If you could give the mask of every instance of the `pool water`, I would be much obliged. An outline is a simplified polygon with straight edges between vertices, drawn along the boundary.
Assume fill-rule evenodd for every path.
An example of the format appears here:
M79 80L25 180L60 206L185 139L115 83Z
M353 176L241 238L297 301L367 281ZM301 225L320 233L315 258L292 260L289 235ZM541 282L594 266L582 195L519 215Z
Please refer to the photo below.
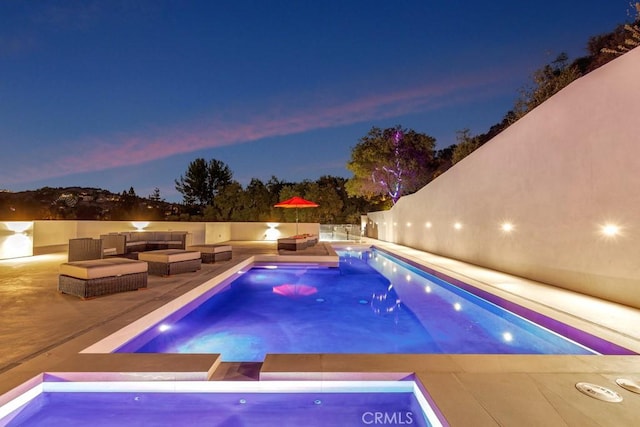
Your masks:
M294 386L283 385L278 382L257 387L246 386L236 387L214 382L193 385L176 383L176 390L168 391L174 384L158 382L144 383L77 383L44 384L24 403L5 415L0 415L0 426L90 426L94 427L109 426L276 426L280 425L329 426L361 426L384 420L385 425L441 426L440 420L413 383L389 385L381 382L370 386L363 382L353 388L348 382L337 386L327 383L318 385L299 382ZM247 390L223 391L230 388ZM331 390L323 391L324 386Z
M283 393L257 394L217 394L127 393L45 393L32 401L33 409L27 410L10 422L7 426L93 426L206 426L272 426L276 425L323 426L362 426L369 420L374 420L378 413L387 414L388 425L398 425L409 424L419 426L428 426L412 394L408 393L328 394L305 394L299 395Z
M470 293L402 263L378 251L346 251L341 253L340 269L279 267L275 268L254 268L241 275L222 291L209 298L179 320L161 322L152 329L119 348L117 352L163 353L221 353L223 361L261 362L267 353L369 353L406 354L429 353L471 354L595 354L591 350L482 299Z

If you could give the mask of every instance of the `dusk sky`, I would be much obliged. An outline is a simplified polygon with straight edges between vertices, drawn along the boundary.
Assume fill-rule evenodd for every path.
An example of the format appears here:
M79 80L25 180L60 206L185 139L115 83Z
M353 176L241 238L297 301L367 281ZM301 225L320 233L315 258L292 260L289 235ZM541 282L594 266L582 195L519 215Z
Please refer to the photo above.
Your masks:
M166 201L182 201L173 184L196 157L223 160L234 173L234 179L245 185L254 177L266 181L273 175L287 181L315 180L323 175L351 176L346 167L353 146L374 126L385 128L398 124L435 137L439 149L455 143L456 132L468 127L473 135L485 132L511 109L520 89L529 83L533 72L566 51L571 60L585 55L589 37L613 30L617 24L631 21L629 0L540 0L533 2L498 0L483 2L449 0L275 1L99 0L73 1L0 0L0 189L18 191L49 187L83 186L103 188L118 193L133 187L139 196L149 196L157 186Z

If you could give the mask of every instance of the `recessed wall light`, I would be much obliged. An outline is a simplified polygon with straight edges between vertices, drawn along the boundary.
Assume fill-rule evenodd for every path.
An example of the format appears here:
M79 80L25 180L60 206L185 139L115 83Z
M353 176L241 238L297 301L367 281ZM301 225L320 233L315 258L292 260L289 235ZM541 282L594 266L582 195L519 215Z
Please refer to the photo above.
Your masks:
M601 227L601 233L606 236L608 237L612 237L616 236L620 234L620 228L618 225L611 223L607 223Z
M462 228L462 224L459 222L455 222L457 223L454 223L453 227L457 230L461 230Z
M501 226L501 230L505 232L509 232L513 231L514 227L512 223L508 222L504 222Z
M141 231L145 229L150 223L147 221L135 221L131 222L132 226L138 231Z

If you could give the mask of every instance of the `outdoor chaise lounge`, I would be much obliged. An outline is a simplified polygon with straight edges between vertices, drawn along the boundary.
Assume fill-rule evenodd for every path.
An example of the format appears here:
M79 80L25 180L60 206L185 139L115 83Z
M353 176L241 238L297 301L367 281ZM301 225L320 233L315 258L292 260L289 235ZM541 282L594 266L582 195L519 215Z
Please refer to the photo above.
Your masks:
M299 235L277 239L277 250L288 250L292 251L301 250L314 245L318 242L318 235L305 234Z
M138 253L138 260L147 261L149 274L164 276L188 272L195 272L201 268L201 255L199 251L191 251L176 249L169 249L165 250L157 250Z
M308 246L312 246L318 243L319 240L318 235L310 234L305 234L303 235L307 240L307 244Z
M293 251L305 249L308 245L306 237L300 236L291 236L293 237L281 238L277 240L277 250L286 250Z
M220 244L204 244L202 245L196 245L187 247L189 250L198 251L201 253L201 259L203 263L212 263L220 261L228 260L232 259L232 248L230 245Z
M148 266L146 262L126 259L127 258L108 258L70 262L61 264L59 275L58 292L74 295L84 299L120 292L136 290L147 287Z

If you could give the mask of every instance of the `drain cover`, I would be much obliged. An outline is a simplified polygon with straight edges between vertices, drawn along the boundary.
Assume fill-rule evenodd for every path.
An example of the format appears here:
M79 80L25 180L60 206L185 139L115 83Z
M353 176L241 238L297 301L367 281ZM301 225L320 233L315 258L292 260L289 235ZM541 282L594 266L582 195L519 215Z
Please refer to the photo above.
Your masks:
M587 395L596 399L608 402L621 402L623 399L619 394L614 391L604 387L595 384L583 382L580 382L575 385L578 390L583 393Z
M634 393L640 394L640 384L634 381L627 379L621 379L623 378L615 380L617 384L625 389Z

